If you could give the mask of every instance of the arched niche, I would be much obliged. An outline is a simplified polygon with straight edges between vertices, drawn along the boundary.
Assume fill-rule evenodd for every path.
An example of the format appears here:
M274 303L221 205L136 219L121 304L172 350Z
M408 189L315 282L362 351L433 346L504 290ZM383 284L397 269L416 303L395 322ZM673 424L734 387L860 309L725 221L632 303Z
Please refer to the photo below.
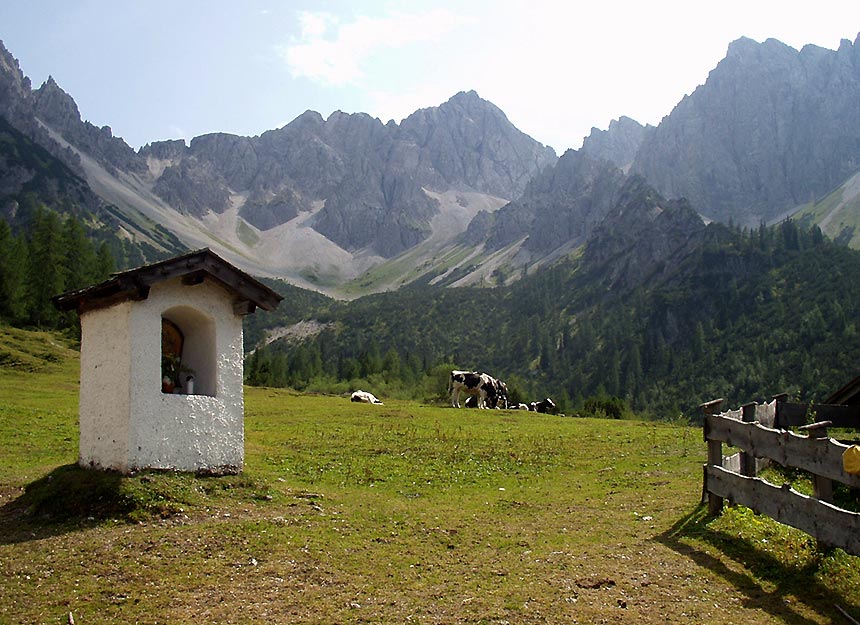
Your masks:
M217 366L215 326L214 320L200 311L189 306L177 306L162 312L162 377L169 373L178 383L177 393L188 394L189 390L187 380L188 375L193 376L193 394L217 396Z

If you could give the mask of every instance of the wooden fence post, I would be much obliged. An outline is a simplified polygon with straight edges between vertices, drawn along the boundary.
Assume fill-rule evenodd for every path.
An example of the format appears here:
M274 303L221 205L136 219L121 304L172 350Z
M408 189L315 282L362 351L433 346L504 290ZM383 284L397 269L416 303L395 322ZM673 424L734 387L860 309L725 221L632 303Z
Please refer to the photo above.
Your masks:
M722 467L723 463L722 448L722 444L720 441L710 440L707 443L708 456L707 465L705 468L705 487L707 490L707 468L710 466L718 466ZM714 516L719 515L723 507L723 498L712 493L708 492L708 514Z
M707 484L708 478L708 466L723 466L722 445L721 440L709 440L709 426L708 415L720 414L725 403L725 399L718 399L701 405L700 407L704 414L703 435L707 445L707 463L703 468L703 484L702 501L707 497L708 503L708 511L709 515L716 516L721 512L723 505L723 498L709 492Z
M813 496L817 499L829 503L833 503L833 480L819 475L813 474ZM822 421L799 427L798 429L806 432L809 439L828 439L828 434L827 428L832 425L832 421Z
M740 474L749 477L755 477L757 473L756 466L756 460L754 456L746 451L742 451L740 455ZM755 422L756 418L756 403L752 402L742 406L742 421L748 423Z
M776 402L775 416L773 425L771 426L775 429L786 429L785 425L783 421L780 408L781 408L781 404L785 403L788 399L788 393L783 393L774 396L773 398Z

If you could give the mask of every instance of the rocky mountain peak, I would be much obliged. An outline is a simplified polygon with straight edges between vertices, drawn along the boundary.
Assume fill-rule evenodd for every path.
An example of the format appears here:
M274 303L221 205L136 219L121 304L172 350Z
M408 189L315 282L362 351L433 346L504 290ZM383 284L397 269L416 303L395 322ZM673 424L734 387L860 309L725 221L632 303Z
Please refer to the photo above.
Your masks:
M6 48L0 39L0 84L16 85L15 90L21 94L29 94L31 88L30 79L23 75L18 62Z
M860 60L860 34L859 32L853 44L850 39L844 38L840 41L840 45L837 52L840 57L852 57L856 60Z
M459 92L437 107L434 107L444 111L451 109L468 112L473 111L482 114L491 113L507 119L503 111L496 106L491 102L480 97L475 90Z
M734 56L742 55L749 52L754 51L758 48L759 44L758 42L746 36L743 36L729 43L727 50L726 58L730 58Z
M168 140L149 143L142 147L139 152L142 156L165 160L180 158L187 150L187 146L184 139L178 139L176 140Z
M583 150L568 150L552 165L539 172L530 182L521 197L502 208L496 213L494 223L488 228L487 245L489 249L500 249L526 236L524 248L538 255L550 253L563 245L577 246L585 242L592 230L615 205L625 175L609 161L594 158Z
M146 165L131 148L120 137L114 137L111 128L107 126L97 127L87 121L83 121L74 99L59 86L50 75L43 85L33 93L33 115L60 134L70 143L99 161L107 170L112 172L116 169L139 173L146 170Z
M703 234L706 227L703 221L685 200L666 200L640 176L629 176L620 188L615 205L595 228L585 250L584 260L588 271L600 276L607 289L618 292L633 288L648 280L671 274L684 258L698 246L697 237Z
M554 150L539 143L512 125L503 112L493 104L479 97L475 91L460 92L438 107L422 109L405 118L400 126L400 139L417 145L424 152L419 164L425 178L433 185L440 188L453 185L493 194L499 197L514 198L521 194L534 172L557 160Z
M461 91L449 98L448 102L452 103L459 102L490 103L487 101L482 99L475 90L470 90L466 91Z
M323 125L325 121L319 112L311 110L307 110L297 117L287 125L297 127L318 127Z
M326 143L351 151L358 150L377 149L381 144L390 141L390 134L380 120L362 112L350 114L340 111L335 111L325 121L321 130Z
M82 121L77 105L72 97L63 90L49 74L47 79L34 94L36 115L44 122L51 126L61 129L65 129Z
M20 69L18 61L10 54L0 40L0 114L7 118L12 123L19 126L26 125L27 110L31 105L31 84L29 78L25 77Z
M593 127L589 136L584 139L582 150L595 158L608 160L626 172L632 163L640 146L649 132L654 131L652 126L643 126L638 122L626 116L622 116L616 120L611 121L607 130L603 130Z
M706 82L678 104L641 146L630 171L641 174L666 197L687 197L700 212L716 220L753 225L779 217L833 189L860 167L860 127L848 121L860 118L860 63L856 62L858 46L841 45L839 52L808 45L800 52L772 38L760 44L746 37L733 41L725 58L710 73Z

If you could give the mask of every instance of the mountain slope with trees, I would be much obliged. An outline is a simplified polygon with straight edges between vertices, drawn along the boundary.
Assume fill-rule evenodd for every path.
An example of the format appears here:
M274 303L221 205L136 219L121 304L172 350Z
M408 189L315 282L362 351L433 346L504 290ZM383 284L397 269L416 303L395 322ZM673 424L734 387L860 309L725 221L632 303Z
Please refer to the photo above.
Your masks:
M114 257L107 242L96 243L88 234L84 224L74 216L61 217L54 211L39 208L33 213L31 226L27 231L16 234L4 219L0 217L0 322L18 326L30 326L46 329L77 327L77 320L74 314L62 314L54 306L51 298L63 292L84 287L106 279L114 269Z
M825 239L817 228L803 229L791 221L751 230L699 222L688 205L666 201L638 178L629 179L614 218L636 221L650 232L648 237L621 237L609 221L590 240L583 255L567 258L510 286L493 289L417 287L361 298L351 303L319 302L306 313L325 328L306 339L277 342L251 356L247 369L251 383L338 390L369 385L369 390L420 395L432 387L438 398L440 374L450 367L486 370L508 381L517 400L551 396L569 411L582 407L588 398L617 398L638 412L661 417L694 416L697 404L722 396L737 404L785 392L806 400L821 400L857 374L855 363L860 352L856 321L860 316L860 254Z
M581 149L560 157L514 127L499 108L467 90L439 105L417 111L399 123L384 123L366 114L334 112L327 120L310 110L284 126L249 138L219 132L184 141L155 142L135 152L106 126L99 128L83 120L74 99L51 78L34 90L13 56L0 45L0 115L29 141L48 152L88 186L76 191L90 206L101 201L106 225L131 236L147 259L206 245L252 274L284 278L298 285L347 298L450 272L449 284L506 283L557 259L583 243L611 203L612 179L620 174L595 163L612 162L621 173L638 173L667 198L687 198L697 211L711 219L755 227L761 220L771 223L839 187L860 169L860 137L856 132L860 86L860 44L846 40L834 51L807 45L800 52L772 39L760 44L744 37L729 45L727 54L702 84L654 128L622 116L605 131L593 130ZM7 153L0 167L0 188L22 186L25 168ZM44 203L60 206L63 200L45 195ZM555 177L577 182L568 188ZM854 242L852 232L837 234ZM835 221L829 213L815 219Z
M440 106L419 110L399 124L338 112L325 119L310 110L282 128L249 138L217 133L185 141L157 142L135 152L109 130L83 121L75 103L51 78L34 91L11 54L0 48L0 322L61 328L72 320L55 315L49 296L104 277L111 256L120 268L181 251L190 242L206 244L255 275L280 276L321 291L360 294L406 284L397 291L341 302L292 286L279 286L289 297L279 312L247 321L247 341L249 382L309 389L343 390L358 383L378 393L435 395L448 367L485 369L507 380L518 399L552 396L570 411L595 398L604 406L625 405L662 417L693 410L698 403L721 395L736 403L782 391L819 400L857 373L858 254L822 237L817 220L838 221L838 242L853 241L857 179L796 223L776 218L844 183L860 167L857 129L860 44L845 41L836 52L808 46L798 52L778 42L739 40L705 82L654 129L624 118L559 158L511 125L502 111L473 92L461 92ZM443 288L477 281L497 288ZM700 214L726 222L705 224ZM367 272L381 268L376 282Z

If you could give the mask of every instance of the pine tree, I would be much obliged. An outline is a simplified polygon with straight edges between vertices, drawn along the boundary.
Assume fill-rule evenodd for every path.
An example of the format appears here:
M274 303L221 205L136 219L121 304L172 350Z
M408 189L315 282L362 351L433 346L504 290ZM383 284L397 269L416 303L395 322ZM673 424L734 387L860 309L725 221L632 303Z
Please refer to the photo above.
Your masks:
M643 376L643 371L639 345L633 342L627 355L627 365L625 373L625 390L627 394L631 396L635 395Z
M29 243L29 256L30 262L28 282L29 322L40 327L54 327L59 320L59 312L53 307L52 298L64 291L65 279L62 227L58 215L53 211L40 209L36 213Z
M360 375L366 378L381 371L382 367L382 358L381 358L378 345L375 339L371 337L366 349L359 357L359 363L361 368Z
M0 319L12 323L21 322L26 316L27 245L23 237L15 237L9 225L4 219L0 219Z
M382 369L386 376L386 379L390 382L401 378L401 361L398 353L394 348L390 348L384 355L382 363Z
M115 263L114 258L107 243L103 242L99 245L96 256L95 267L95 272L96 280L99 281L107 279L111 273L115 271Z
M81 288L96 282L99 277L97 273L96 254L92 243L88 238L81 222L73 216L69 216L64 224L62 245L64 249L64 269L66 273L64 289L69 290Z

